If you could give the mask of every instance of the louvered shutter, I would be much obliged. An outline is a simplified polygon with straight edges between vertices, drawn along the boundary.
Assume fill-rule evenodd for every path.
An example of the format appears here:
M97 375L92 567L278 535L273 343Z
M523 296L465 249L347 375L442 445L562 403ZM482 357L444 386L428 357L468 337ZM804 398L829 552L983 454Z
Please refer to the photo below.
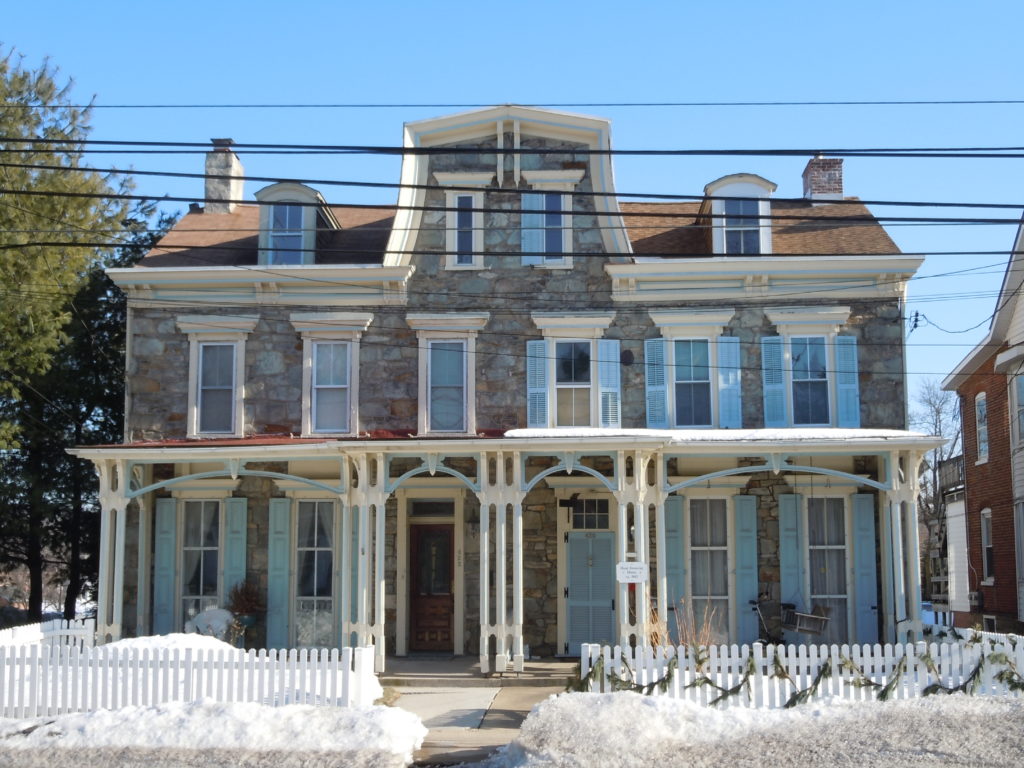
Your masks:
M877 572L875 538L875 497L869 494L856 494L853 498L853 552L856 630L856 643L878 643L878 613Z
M267 576L268 580L268 592L266 622L266 644L268 648L288 648L290 635L289 618L291 531L291 500L276 498L270 500L269 509L268 554Z
M152 629L153 635L165 635L174 631L176 585L177 529L176 501L172 498L157 498L155 505Z
M687 596L684 539L684 516L685 500L683 496L671 495L665 499L664 515L665 555L666 559L665 568L667 587L667 605L673 612L665 619L674 642L678 642L678 612L681 608L680 601Z
M247 510L247 498L230 498L226 500L225 515L224 566L222 588L222 604L226 604L230 590L237 584L245 580L246 576L246 546L248 517Z
M805 591L803 537L801 516L802 498L799 494L780 494L779 499L779 551L781 602L794 604L799 611L808 612L809 606Z
M738 621L737 627L738 631L737 642L741 644L752 643L758 639L759 631L757 615L751 602L758 599L757 497L750 495L738 495L734 497L735 563L736 606Z
M720 336L717 341L718 388L719 406L719 428L738 429L742 427L741 385L741 362L740 341L738 337Z
M544 340L528 341L526 345L527 349L527 422L529 427L536 428L545 428L549 426L548 387L548 343Z
M837 423L839 427L860 428L859 380L857 350L857 338L852 336L835 336L837 398L838 402L838 416Z
M669 427L668 420L666 350L666 340L659 338L645 340L645 372L647 427L651 429L665 429Z
M521 197L521 205L523 213L521 215L521 248L523 265L538 265L543 263L544 257L544 236L543 221L544 195L536 193L523 193Z
M784 366L784 338L779 336L761 338L764 420L765 427L787 427L786 398L786 380Z
M600 414L600 426L606 428L619 428L621 424L621 387L620 344L619 340L602 339L597 341L598 365L598 390Z

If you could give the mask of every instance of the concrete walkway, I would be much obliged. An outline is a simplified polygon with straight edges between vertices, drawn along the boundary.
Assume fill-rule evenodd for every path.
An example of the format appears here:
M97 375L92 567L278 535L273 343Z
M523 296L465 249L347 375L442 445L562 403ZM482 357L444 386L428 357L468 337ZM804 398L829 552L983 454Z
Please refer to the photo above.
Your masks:
M398 697L392 703L419 716L429 730L426 740L415 756L416 765L454 765L481 761L516 738L519 727L535 704L565 690L566 680L574 671L575 663L558 661L528 662L523 673L498 676L484 676L479 673L475 660L463 656L446 659L388 659L388 669L381 679L383 685L393 688Z

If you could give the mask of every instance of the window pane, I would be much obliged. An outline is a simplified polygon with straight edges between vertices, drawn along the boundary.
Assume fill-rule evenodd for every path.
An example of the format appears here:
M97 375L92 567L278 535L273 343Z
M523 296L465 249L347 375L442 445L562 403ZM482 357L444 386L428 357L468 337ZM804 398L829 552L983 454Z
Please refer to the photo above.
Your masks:
M708 546L710 537L707 502L703 500L691 500L691 546Z
M297 523L297 546L301 548L315 547L316 507L314 502L300 502L299 505Z
M183 545L186 547L194 547L201 546L202 542L202 506L201 502L186 502L184 508L184 537Z
M333 514L334 508L332 502L318 502L317 507L316 546L331 549L333 541Z
M201 348L200 382L202 387L232 387L234 375L234 345L221 345L203 344Z
M315 596L316 576L316 550L300 550L297 554L298 583L297 592L298 596Z
M708 560L708 566L710 573L710 581L708 594L718 596L728 596L728 588L727 579L728 575L727 558L727 551L723 549L707 550Z
M464 380L463 363L464 359L462 342L435 342L430 345L430 381L432 386L462 386Z
M316 554L316 591L317 596L331 596L332 554L329 550L319 550Z
M272 218L271 225L272 229L277 230L301 229L302 225L302 207L294 204L277 204L272 206Z
M348 384L347 365L347 344L341 343L316 343L315 348L315 384L319 386L342 386Z
M557 390L557 426L590 426L590 388L562 388Z
M676 396L676 422L677 426L711 425L711 395L709 383L677 383L675 388Z
M712 546L723 547L727 547L727 506L725 500L718 499L708 501L709 511L709 544Z
M218 553L216 549L204 549L202 552L202 590L201 595L217 595L217 589Z
M557 342L556 347L556 382L561 383L590 383L590 342Z
M229 390L202 390L199 411L199 432L233 432L233 392Z
M793 381L794 424L830 424L828 402L828 382L814 381Z
M217 547L219 539L219 517L215 503L211 504L205 505L203 519L204 532L203 537L203 547Z
M313 430L322 431L343 432L348 431L348 405L347 388L315 389L316 400L314 406L315 421Z
M187 595L199 595L201 587L201 550L190 549L183 552L183 570L184 578L183 593Z

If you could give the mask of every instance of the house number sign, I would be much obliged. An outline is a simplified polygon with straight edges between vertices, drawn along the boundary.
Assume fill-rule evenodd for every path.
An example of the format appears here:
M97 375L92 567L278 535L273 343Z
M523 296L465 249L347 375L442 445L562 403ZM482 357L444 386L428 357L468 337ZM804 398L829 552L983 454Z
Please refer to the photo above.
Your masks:
M616 578L619 583L637 583L646 581L648 577L648 567L646 563L633 561L617 562L616 573Z

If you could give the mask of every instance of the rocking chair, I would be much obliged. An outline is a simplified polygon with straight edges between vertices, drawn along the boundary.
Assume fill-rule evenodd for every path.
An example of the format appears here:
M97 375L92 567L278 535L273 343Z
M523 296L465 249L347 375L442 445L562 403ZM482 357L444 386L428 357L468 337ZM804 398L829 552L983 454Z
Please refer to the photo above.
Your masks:
M820 605L813 605L810 613L798 612L794 604L788 603L782 603L782 627L787 630L810 635L820 635L826 630L830 617L830 608Z

